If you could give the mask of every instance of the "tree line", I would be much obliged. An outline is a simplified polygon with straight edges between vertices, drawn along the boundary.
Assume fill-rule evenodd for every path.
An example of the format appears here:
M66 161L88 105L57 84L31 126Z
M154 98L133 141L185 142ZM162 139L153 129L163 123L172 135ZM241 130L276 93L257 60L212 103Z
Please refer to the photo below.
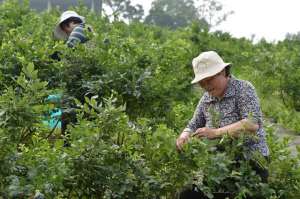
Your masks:
M163 27L167 27L174 29L181 27L186 27L193 22L196 22L207 28L218 25L222 22L226 20L229 15L234 13L231 11L224 11L222 3L216 0L155 0L153 1L148 15L145 15L144 7L140 4L134 4L129 0L67 0L63 1L59 0L20 0L23 1L29 1L31 8L41 11L48 9L50 10L57 7L62 10L66 10L71 6L85 5L92 11L99 13L101 15L108 15L115 20L124 19L130 22L137 22L135 21L143 22L147 24L155 25ZM0 0L0 3L4 1L6 0Z

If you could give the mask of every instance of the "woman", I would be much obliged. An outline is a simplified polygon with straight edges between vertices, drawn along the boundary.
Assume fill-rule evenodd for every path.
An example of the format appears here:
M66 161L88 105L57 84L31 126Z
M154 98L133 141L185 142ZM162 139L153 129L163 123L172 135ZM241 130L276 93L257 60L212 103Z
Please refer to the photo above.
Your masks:
M60 17L59 21L56 26L53 33L55 38L57 39L66 41L67 46L71 48L75 47L79 43L84 43L88 41L87 33L92 32L91 28L85 25L85 18L79 15L73 11L64 11ZM67 126L71 123L76 123L76 114L74 106L66 104L67 99L63 96L61 105L62 109L61 118L61 130L62 134L65 138L65 146L69 146L70 144L68 141L69 134L67 131ZM51 55L51 58L60 61L59 51Z
M198 57L193 59L193 66L195 77L191 84L197 84L206 91L205 92L199 102L192 118L186 127L176 141L176 146L178 150L182 150L183 145L187 142L190 137L193 136L200 138L204 138L213 139L221 137L226 134L236 137L245 132L251 134L256 135L258 139L249 141L245 144L249 151L259 151L266 159L269 155L269 150L265 138L265 132L263 128L262 114L260 108L259 101L254 88L250 82L237 79L230 75L230 63L225 63L219 55L214 51L202 52ZM257 172L265 183L267 180L268 174L267 170L257 168ZM212 117L216 116L210 110L215 110L218 114L218 122Z
M88 39L86 35L86 31L91 32L91 28L89 27L85 27L85 19L84 17L77 14L76 12L72 11L66 11L62 13L62 14L59 21L54 30L54 36L56 39L65 40L68 46L72 48L73 47L78 43L84 43L89 40Z

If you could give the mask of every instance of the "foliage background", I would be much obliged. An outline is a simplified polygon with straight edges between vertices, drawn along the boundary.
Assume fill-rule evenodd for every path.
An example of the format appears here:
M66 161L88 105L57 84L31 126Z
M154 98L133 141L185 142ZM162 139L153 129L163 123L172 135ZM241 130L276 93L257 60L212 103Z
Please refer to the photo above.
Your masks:
M267 198L300 198L299 183L300 178L299 157L293 157L288 148L288 140L278 141L271 126L266 120L267 137L271 152L270 181L267 185L261 182L249 169L248 161L241 162L241 170L230 172L234 162L234 156L240 149L242 140L234 140L234 148L227 148L223 153L213 154L215 145L222 142L208 142L204 140L193 140L185 147L185 153L178 154L175 150L175 139L193 113L194 108L202 92L189 84L193 77L190 60L204 50L216 50L225 60L233 63L233 74L239 78L249 80L256 86L265 116L287 127L299 131L300 106L299 97L299 41L292 37L276 44L262 41L254 45L250 40L233 38L227 33L218 32L210 33L206 25L195 22L186 27L172 30L135 22L128 24L118 20L110 22L108 18L98 16L82 6L73 8L86 17L96 33L89 42L74 49L69 49L62 43L52 40L52 30L60 13L58 10L40 13L30 10L28 2L20 5L17 0L11 0L0 5L0 124L0 196L4 198L24 198L33 197L60 198L175 198L182 188L197 183L210 198L214 192L222 192L219 185L224 185L224 179L235 178L238 182L238 188L233 188L238 198L244 198L247 194L252 195L259 190ZM69 127L71 147L63 147L63 141L58 132L53 132L41 123L46 112L52 107L45 102L46 95L60 93L77 104L77 123ZM50 55L57 51L61 52L61 61L51 60ZM202 184L205 176L210 184ZM232 139L224 137L225 144Z

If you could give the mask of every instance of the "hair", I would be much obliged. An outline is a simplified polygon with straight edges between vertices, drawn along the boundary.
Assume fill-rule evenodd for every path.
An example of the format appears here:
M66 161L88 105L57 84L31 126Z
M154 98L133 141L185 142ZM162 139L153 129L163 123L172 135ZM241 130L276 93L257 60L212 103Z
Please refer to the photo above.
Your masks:
M225 67L225 76L228 77L229 77L231 73L230 74L231 65L229 65Z
M67 19L60 24L60 26L63 30L63 27L68 26L70 26L68 25L72 22L76 24L79 24L83 22L80 18L76 17L71 17Z

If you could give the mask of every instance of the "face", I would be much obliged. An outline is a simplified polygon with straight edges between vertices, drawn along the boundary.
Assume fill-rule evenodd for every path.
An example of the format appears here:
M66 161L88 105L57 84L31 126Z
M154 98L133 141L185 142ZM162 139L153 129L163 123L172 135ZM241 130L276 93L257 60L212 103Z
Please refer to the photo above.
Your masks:
M70 22L66 24L62 24L61 27L64 32L68 35L70 35L74 28L75 28L76 24L74 22Z
M206 78L197 83L201 86L200 87L205 90L212 96L221 98L224 94L226 89L229 78L230 77L226 77L225 72L224 70L219 73L211 77Z

